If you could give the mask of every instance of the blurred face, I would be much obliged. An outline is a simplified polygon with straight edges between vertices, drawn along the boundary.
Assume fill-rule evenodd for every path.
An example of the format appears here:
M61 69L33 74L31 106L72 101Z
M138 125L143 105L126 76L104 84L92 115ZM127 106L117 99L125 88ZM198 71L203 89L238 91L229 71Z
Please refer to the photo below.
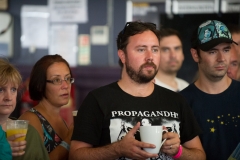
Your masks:
M16 85L12 83L9 82L5 85L0 85L0 116L4 116L9 117L9 116L14 110L16 106L16 102L17 94L18 85Z
M234 44L233 46L236 51L238 58L239 63L240 61L240 33L235 33L233 34L232 35L232 39L236 42L239 44L237 45ZM236 79L240 80L240 67L238 70L237 78Z
M204 76L213 81L217 81L223 78L227 72L228 67L230 60L230 51L231 47L230 44L226 43L221 43L210 50L205 52L205 51L200 50L200 56L202 57L198 57L198 60L197 60L199 68L199 72L201 72Z
M184 57L182 48L182 44L180 40L177 36L173 35L171 36L165 37L161 39L160 44L160 53L161 57L160 61L159 70L163 71L164 73L171 74L176 74L179 69L181 68Z
M142 33L132 36L129 38L129 42L126 48L126 54L121 54L120 58L125 65L126 71L129 77L134 81L141 84L142 83L147 83L151 81L155 76L156 75L159 62L160 58L159 43L158 39L155 34L151 31L146 31Z
M229 77L233 79L237 79L237 74L239 67L238 63L238 59L237 54L235 48L232 47L231 50L230 62L227 73ZM232 44L232 46L234 45L236 44Z
M47 70L47 80L53 80L60 79L62 80L62 84L58 84L46 83L46 89L45 96L47 101L53 105L56 106L60 107L67 104L69 100L70 96L71 86L71 84L68 84L64 79L71 77L69 68L68 67L65 63L61 62L54 62Z

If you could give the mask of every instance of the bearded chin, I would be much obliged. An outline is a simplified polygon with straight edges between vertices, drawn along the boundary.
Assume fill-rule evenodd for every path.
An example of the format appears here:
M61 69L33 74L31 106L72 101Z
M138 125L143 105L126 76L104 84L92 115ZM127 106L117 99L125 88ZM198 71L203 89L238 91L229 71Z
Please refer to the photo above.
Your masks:
M140 84L148 83L148 82L152 81L156 74L157 74L157 70L156 69L153 74L152 71L148 71L148 73L146 74L143 73L141 67L140 70L138 72L133 69L132 67L127 64L126 65L126 71L130 78L136 82Z

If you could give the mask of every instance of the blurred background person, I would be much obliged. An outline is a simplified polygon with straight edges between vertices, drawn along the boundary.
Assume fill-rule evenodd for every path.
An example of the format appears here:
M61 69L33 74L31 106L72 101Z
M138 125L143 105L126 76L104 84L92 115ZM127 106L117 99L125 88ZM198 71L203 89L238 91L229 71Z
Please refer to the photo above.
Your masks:
M158 85L176 92L180 91L186 87L188 86L188 82L184 80L177 77L177 73L180 69L182 65L184 58L183 50L182 45L181 38L179 32L173 29L169 28L164 28L160 30L160 62L158 72L156 76L155 77L155 83Z
M238 45L232 45L232 46L235 50L237 54L238 60L238 65L240 66L240 26L235 24L232 24L228 25L228 26L230 33L231 31L233 42L234 40L237 44L238 42ZM238 68L236 80L240 81L240 68L239 66Z
M69 103L71 89L71 85L74 81L68 62L59 55L46 55L36 62L31 72L29 84L29 92L31 99L35 101L39 101L39 103L34 107L22 114L20 118L21 119L29 120L29 123L35 127L39 133L42 139L49 154L50 160L63 160L68 159L70 141L73 129L73 125L68 126L64 119L60 115L60 108L65 105Z
M232 44L230 56L230 63L228 67L227 73L228 77L232 78L233 79L237 80L237 76L239 68L239 63L240 63L238 58L236 50L233 46L235 45L236 46L235 44Z
M16 106L18 93L20 84L21 84L22 80L21 76L17 69L8 62L2 59L0 59L0 124L3 130L6 132L6 121L11 119L9 117L14 110ZM48 155L46 150L44 147L43 142L42 142L38 133L35 129L35 128L30 125L29 124L26 139L27 140L21 141L13 141L16 139L20 137L25 136L25 134L16 134L12 136L8 137L8 141L11 147L12 151L13 160L28 160L32 159L37 160L43 159L49 160ZM3 149L2 147L1 150Z

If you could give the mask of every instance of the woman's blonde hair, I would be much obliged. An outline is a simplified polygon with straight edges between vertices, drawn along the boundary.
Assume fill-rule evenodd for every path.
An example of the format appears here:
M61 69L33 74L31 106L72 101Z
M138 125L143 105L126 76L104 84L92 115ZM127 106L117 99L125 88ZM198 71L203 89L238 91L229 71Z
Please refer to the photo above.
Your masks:
M20 86L22 82L22 78L18 70L11 64L6 60L5 60L1 58L0 59L0 86L6 85L9 82L16 85Z

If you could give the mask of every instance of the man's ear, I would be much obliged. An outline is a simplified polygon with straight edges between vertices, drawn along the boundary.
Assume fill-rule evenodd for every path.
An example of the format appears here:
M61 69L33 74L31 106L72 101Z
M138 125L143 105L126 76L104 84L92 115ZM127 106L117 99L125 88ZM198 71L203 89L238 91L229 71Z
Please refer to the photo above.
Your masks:
M193 60L198 63L199 61L199 55L197 54L197 50L193 48L190 49L190 50Z
M118 56L122 63L125 64L126 59L125 55L126 56L123 50L118 50Z

